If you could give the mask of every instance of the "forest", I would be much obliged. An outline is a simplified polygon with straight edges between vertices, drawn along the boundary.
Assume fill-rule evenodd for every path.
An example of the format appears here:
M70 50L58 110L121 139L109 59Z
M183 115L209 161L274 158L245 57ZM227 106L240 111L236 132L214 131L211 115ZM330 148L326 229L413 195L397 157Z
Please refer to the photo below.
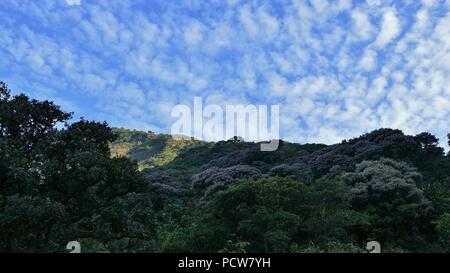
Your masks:
M303 253L364 253L367 241L379 241L383 252L450 252L450 159L435 136L426 132L415 135L406 135L401 130L382 128L334 145L290 143L282 140L276 152L261 152L258 143L231 140L214 143L195 140L175 140L169 135L110 127L106 122L89 121L85 119L73 121L73 113L68 113L52 102L35 100L23 94L13 96L5 83L0 81L0 252L67 252L66 245L69 241L79 241L84 252L184 252L244 253L278 252Z

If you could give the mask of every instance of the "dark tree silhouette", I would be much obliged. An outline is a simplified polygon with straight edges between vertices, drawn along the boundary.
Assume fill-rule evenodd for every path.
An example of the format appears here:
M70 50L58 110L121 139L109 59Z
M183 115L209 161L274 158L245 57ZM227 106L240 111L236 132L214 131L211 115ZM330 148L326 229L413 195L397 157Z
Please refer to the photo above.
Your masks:
M66 242L74 240L84 240L84 244L97 245L91 250L128 251L132 248L146 250L151 250L151 239L153 235L151 195L146 182L138 171L136 164L125 158L110 158L109 143L116 138L107 124L82 120L69 125L58 131L56 124L66 122L72 115L62 111L59 107L48 101L31 100L24 94L12 97L5 84L0 83L0 231L0 252L44 252L64 251Z

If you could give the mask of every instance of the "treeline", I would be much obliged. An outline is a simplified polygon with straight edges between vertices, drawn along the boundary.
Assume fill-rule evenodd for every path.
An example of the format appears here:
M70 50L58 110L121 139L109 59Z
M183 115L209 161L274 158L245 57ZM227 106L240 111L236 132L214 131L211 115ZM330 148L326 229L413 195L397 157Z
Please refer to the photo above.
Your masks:
M84 120L68 123L72 116L50 101L33 100L24 95L12 96L5 83L0 83L0 252L64 252L68 241L80 241L83 252L365 252L365 242L375 240L381 243L383 252L449 252L450 237L450 159L438 145L438 139L429 132L410 137L399 130L381 129L335 145L281 143L277 152L260 152L258 143L225 141L214 143L195 141L173 141L170 136L111 128L107 124Z

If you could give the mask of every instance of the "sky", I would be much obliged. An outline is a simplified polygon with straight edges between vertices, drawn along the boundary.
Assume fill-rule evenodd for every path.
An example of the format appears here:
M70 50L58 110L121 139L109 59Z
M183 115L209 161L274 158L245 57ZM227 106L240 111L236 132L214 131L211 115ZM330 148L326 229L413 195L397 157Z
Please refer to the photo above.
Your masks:
M220 0L147 0L120 1L116 0L80 0L79 6L74 0L0 0L0 80L5 81L15 93L25 93L34 98L53 100L65 110L75 112L75 117L108 122L112 126L168 133L174 120L169 114L176 104L191 104L195 96L202 96L205 104L280 104L280 120L281 138L302 143L311 142L331 144L380 128L397 128L410 135L428 131L440 138L443 147L450 129L450 0L332 0L288 0L266 1Z

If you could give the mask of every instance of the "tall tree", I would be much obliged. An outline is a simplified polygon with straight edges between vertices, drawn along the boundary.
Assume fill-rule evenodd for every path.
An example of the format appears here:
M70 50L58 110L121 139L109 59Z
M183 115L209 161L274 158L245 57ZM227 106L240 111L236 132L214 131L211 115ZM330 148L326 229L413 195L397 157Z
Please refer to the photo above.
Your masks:
M48 101L31 100L25 95L11 96L4 82L0 86L0 214L0 252L47 252L64 251L67 241L80 240L85 245L95 246L90 250L119 251L148 251L153 249L153 214L150 188L137 169L136 163L124 158L110 158L109 143L116 138L107 124L82 120L65 126L62 130L55 127L59 123L66 123L72 114L63 112L60 107Z

